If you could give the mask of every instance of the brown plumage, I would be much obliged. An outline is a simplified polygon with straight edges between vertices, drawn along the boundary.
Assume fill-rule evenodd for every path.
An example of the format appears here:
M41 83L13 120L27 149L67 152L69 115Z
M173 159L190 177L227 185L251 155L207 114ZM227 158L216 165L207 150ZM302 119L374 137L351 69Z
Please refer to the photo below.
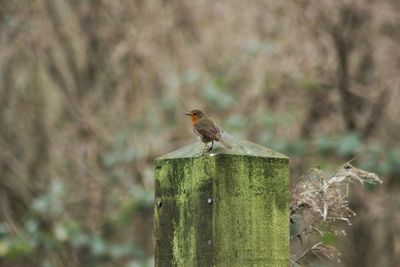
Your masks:
M207 150L208 151L213 148L213 142L216 141L220 142L227 148L231 149L231 146L222 138L221 131L214 122L210 119L200 110L195 109L185 114L191 116L193 130L200 138L203 143L205 143L205 147L203 153ZM212 143L211 147L207 149L207 144L211 142Z

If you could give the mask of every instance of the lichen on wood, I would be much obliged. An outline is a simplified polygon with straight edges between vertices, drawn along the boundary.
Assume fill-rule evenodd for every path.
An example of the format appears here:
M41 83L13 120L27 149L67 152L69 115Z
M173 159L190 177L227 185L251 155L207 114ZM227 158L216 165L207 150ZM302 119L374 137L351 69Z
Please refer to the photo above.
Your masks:
M195 144L156 159L155 248L155 266L289 266L289 177L288 158L280 154L249 142L228 136L229 141L234 149L228 150L218 147L205 156L201 156L202 144Z

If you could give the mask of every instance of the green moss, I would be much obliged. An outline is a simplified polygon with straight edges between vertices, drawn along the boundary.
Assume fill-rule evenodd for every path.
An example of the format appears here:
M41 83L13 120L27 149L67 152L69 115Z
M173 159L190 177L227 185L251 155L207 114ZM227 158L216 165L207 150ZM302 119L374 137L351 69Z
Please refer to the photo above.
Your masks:
M224 154L190 158L161 158L156 161L156 203L162 203L155 206L155 218L156 266L289 266L289 214L288 210L289 196L288 159L283 157L267 157Z

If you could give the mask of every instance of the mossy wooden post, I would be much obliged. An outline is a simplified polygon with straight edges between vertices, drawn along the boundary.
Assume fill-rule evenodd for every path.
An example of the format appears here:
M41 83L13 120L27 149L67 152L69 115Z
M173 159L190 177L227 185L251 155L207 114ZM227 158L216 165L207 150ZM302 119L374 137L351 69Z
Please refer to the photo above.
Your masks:
M176 266L188 267L197 266L201 267L216 266L227 267L270 266L289 267L289 159L285 156L250 142L238 139L227 134L223 134L233 148L229 150L218 145L210 152L202 156L203 144L199 142L158 158L155 164L156 179L155 200L155 267Z

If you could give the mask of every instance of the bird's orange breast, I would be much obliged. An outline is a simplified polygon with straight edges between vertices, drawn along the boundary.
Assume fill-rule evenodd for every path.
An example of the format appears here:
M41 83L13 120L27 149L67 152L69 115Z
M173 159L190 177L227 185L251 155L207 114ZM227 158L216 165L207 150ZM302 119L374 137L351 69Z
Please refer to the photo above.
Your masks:
M192 115L191 117L192 125L194 125L199 119L196 115Z

